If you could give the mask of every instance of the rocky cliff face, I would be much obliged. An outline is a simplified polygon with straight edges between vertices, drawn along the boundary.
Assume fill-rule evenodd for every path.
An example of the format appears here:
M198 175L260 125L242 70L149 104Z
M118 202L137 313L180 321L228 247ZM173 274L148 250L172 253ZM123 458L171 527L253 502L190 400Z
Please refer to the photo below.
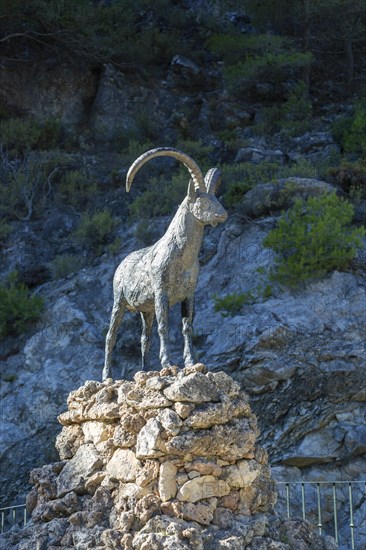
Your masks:
M280 550L331 550L336 547L330 538L324 539L313 533L308 524L297 521L282 521L272 514L276 496L268 464L267 454L257 443L258 431L256 418L251 411L247 396L236 382L223 371L211 373L201 364L180 370L176 367L149 372L136 372L133 381L100 382L90 381L69 395L67 412L60 415L59 420L63 427L56 444L61 461L32 471L31 480L34 486L27 499L27 505L33 519L23 531L13 530L0 540L1 547L21 550L29 547L45 550L58 547L83 549L94 548L149 550L193 548L197 549L229 548L258 550L272 548Z
M362 479L365 469L365 336L366 286L362 274L335 272L323 280L311 284L296 293L280 291L271 298L244 306L238 314L224 319L214 310L212 296L237 291L252 291L262 276L257 271L267 271L274 264L270 252L262 247L262 241L273 222L273 218L263 218L245 224L231 218L223 229L209 230L205 237L200 278L196 293L195 346L198 358L213 370L222 369L234 377L249 394L262 431L262 444L268 450L276 477L280 479ZM24 501L29 470L55 460L54 440L58 431L56 417L62 411L67 394L89 379L100 380L104 354L104 333L107 328L112 302L111 283L115 267L123 256L138 246L130 228L126 234L120 258L102 257L100 264L80 271L63 280L43 285L41 292L47 302L44 317L31 336L4 351L7 356L3 363L2 400L3 414L0 473L5 505ZM124 321L114 354L116 378L131 379L140 366L139 346L140 329L138 317L130 315ZM179 311L172 309L170 337L176 363L181 364L182 344ZM158 339L155 332L152 351L153 366L157 367ZM361 493L356 501L362 503Z

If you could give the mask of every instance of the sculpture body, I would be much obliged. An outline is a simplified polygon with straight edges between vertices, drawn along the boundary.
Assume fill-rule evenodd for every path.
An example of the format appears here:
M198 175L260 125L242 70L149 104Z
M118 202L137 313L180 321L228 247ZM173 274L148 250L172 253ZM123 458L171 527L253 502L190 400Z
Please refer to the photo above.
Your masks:
M215 195L221 180L220 171L216 168L209 170L204 178L197 164L187 155L175 149L169 148L158 148L147 152L135 161L127 174L126 187L128 191L135 175L141 166L150 159L160 156L171 156L184 163L191 175L191 179L186 196L163 237L152 246L133 252L123 260L116 270L113 283L114 301L110 324L106 339L103 379L111 377L111 355L115 344L118 329L121 324L126 309L140 313L142 322L141 350L143 371L148 367L152 325L156 315L160 340L160 362L163 367L172 366L169 350L168 335L168 309L179 301L182 305L182 329L184 341L184 366L195 364L191 337L194 301L194 296L199 270L198 254L201 247L205 225L216 225L226 220L227 214Z

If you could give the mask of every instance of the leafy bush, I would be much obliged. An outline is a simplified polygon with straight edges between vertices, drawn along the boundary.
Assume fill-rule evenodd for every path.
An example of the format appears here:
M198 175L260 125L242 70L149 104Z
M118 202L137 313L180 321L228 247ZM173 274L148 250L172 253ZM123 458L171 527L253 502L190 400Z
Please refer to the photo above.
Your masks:
M139 219L143 219L170 214L174 211L181 202L187 192L189 180L189 176L186 169L181 168L178 173L174 175L169 179L161 177L156 177L152 178L147 189L130 204L130 213L132 218Z
M157 240L157 236L154 231L153 222L149 222L149 221L144 219L139 221L136 227L135 233L135 237L142 245L146 247L151 245Z
M22 283L18 281L16 273L13 273L4 284L0 284L0 301L1 305L0 312L0 338L4 338L9 335L16 336L22 333L29 325L29 324L38 320L42 312L44 303L42 297L30 293L29 289Z
M61 254L63 255L56 256L50 264L50 268L53 279L58 279L67 277L70 274L77 271L82 268L83 264L83 260L80 256L73 254Z
M366 158L366 100L364 97L355 105L354 112L352 116L347 115L339 118L332 124L332 132L334 137L343 149L345 153L360 155Z
M232 94L239 99L254 93L258 96L258 90L257 83L266 84L271 90L270 94L266 89L266 97L270 96L274 99L283 96L282 83L290 78L297 79L301 69L310 64L311 60L311 55L307 53L293 52L275 54L271 52L253 58L249 58L235 65L224 68L224 74L227 87Z
M85 213L82 217L79 227L74 231L73 235L80 246L87 248L93 255L99 255L103 253L106 245L112 241L113 235L118 223L116 219L111 214L106 208L105 210L92 214Z
M35 213L39 213L45 205L50 196L53 182L58 169L50 166L41 162L38 153L27 154L24 158L11 161L6 153L3 150L0 159L0 165L2 180L0 188L0 214L6 219L30 220Z
M260 134L273 134L281 131L289 136L299 135L309 130L311 125L312 105L310 101L306 98L303 83L299 82L294 88L285 102L281 104L276 104L270 107L263 107L260 112L260 121L254 126L254 130Z
M192 157L200 166L202 171L210 167L210 161L209 157L213 150L213 146L209 145L205 145L199 140L193 140L185 139L183 140L179 140L176 146L179 150L180 149Z
M229 28L227 33L215 33L207 39L205 45L211 52L218 56L228 65L233 65L240 62L245 58L258 56L265 52L274 52L278 53L282 51L287 44L284 38L280 36L267 33L259 34L238 34L237 28Z
M126 164L131 165L139 156L153 147L153 143L151 141L141 142L135 139L128 140L127 146L124 146L121 155L121 164Z
M0 222L0 245L5 241L10 234L12 229L10 225L9 224L2 220Z
M271 248L278 254L276 261L276 270L272 275L273 279L286 284L292 288L307 280L321 276L335 269L343 269L355 256L358 248L362 246L362 238L365 233L364 228L355 228L350 225L353 217L353 208L351 204L333 194L301 200L297 200L292 208L279 220L278 227L270 231L263 242L264 246Z
M282 165L278 163L265 161L258 164L254 164L249 162L231 165L223 165L221 168L223 175L223 180L225 183L225 192L223 196L226 207L233 207L238 206L244 194L249 190L259 184L277 180L283 178L294 177L315 178L319 176L321 166L315 164L308 160L304 159L295 164L290 165Z
M223 317L225 318L230 316L234 316L239 314L242 307L246 304L250 304L254 302L254 297L250 291L248 292L233 292L221 297L216 295L213 297L214 303L214 312L220 312Z
M271 284L268 283L268 275L267 270L263 267L261 267L256 270L258 274L257 280L260 281L252 288L245 292L236 292L230 293L224 296L213 295L214 305L214 312L220 312L223 317L226 317L238 315L244 305L250 305L255 303L262 302L272 297L273 292Z
M344 161L337 167L333 168L328 171L329 176L343 189L350 194L351 197L357 195L362 199L366 199L366 159L354 163L350 162Z
M312 57L310 53L297 51L290 40L284 37L267 33L261 34L239 34L236 29L228 28L227 33L215 33L204 43L208 49L224 61L224 77L227 88L234 97L241 99L253 95L257 98L261 88L265 89L265 98L276 99L283 96L283 84L290 79L295 81L299 78L301 70L312 62Z
M76 169L74 170L69 170L64 173L59 184L58 189L63 200L77 208L85 209L91 202L95 196L98 190L98 184L96 180L87 170L81 169Z
M29 118L24 119L20 118L12 118L0 121L0 133L2 146L14 156L23 155L28 151L36 149L53 149L57 144L61 135L61 125L59 120L55 119L50 119L42 123Z
M20 5L13 8L14 16L12 33L23 32L23 19L20 15L25 12L28 32L21 42L24 49L24 43L34 46L35 37L42 36L42 43L51 44L54 55L66 53L70 58L86 59L90 62L103 63L113 63L141 71L152 64L159 66L168 63L174 54L189 52L189 47L194 38L188 34L194 20L193 13L181 6L168 0L157 0L152 3L145 0L114 0L110 2L98 2L86 0L29 0L24 7ZM184 33L186 40L180 39Z

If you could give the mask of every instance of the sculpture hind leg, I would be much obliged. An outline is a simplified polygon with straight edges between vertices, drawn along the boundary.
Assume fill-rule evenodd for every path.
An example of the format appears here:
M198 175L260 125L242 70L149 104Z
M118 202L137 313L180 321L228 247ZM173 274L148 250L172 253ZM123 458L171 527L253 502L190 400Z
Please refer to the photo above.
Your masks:
M149 353L151 345L151 335L154 318L154 311L150 312L141 312L142 327L141 346L142 366L142 370L144 371L148 370L150 363L149 357Z
M126 308L126 304L124 302L120 303L114 303L112 311L110 324L108 332L106 337L105 348L105 361L102 378L104 382L107 378L112 378L112 351L115 345L118 330L122 322Z
M194 308L194 300L193 296L183 301L181 305L182 323L182 330L184 342L184 350L183 354L185 367L190 366L195 363L192 341L192 327Z
M158 331L160 339L160 361L162 367L169 367L173 366L170 355L169 348L168 321L168 315L169 305L168 296L163 292L160 291L155 294L155 310L158 326Z

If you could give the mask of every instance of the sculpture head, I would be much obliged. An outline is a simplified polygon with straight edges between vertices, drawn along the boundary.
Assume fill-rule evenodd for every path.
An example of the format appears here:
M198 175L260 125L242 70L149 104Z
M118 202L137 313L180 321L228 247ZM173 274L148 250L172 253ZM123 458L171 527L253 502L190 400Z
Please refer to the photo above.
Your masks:
M129 191L133 180L138 170L149 160L156 157L163 156L172 157L182 162L190 172L191 178L188 188L187 199L187 204L190 211L196 219L204 225L211 225L215 227L218 223L224 222L227 218L227 213L215 196L221 182L221 171L215 167L207 171L205 178L196 162L188 155L174 148L163 147L150 150L139 157L131 166L128 172L126 180L126 190Z
M227 212L215 196L221 182L221 172L216 167L208 171L204 179L205 191L200 190L196 191L191 180L188 190L188 206L191 212L195 217L199 221L205 225L210 225L214 227L219 223L223 223L227 218Z

